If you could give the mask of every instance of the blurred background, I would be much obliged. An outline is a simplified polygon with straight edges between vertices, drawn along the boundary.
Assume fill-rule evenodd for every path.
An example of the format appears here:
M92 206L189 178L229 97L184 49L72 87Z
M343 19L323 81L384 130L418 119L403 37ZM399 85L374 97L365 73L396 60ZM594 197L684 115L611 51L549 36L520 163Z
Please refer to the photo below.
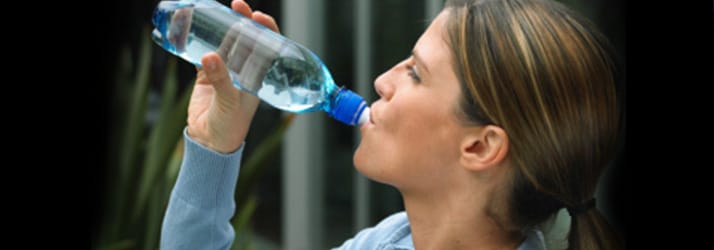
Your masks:
M106 66L102 78L106 83L107 129L106 165L102 166L93 184L97 194L92 201L91 249L157 249L162 218L182 157L182 131L185 125L187 103L195 75L194 66L171 55L150 40L152 11L159 1L124 0L120 5L112 6L112 26L103 31L101 38L109 41L103 51ZM390 214L404 209L399 194L394 188L368 180L355 171L352 164L352 154L359 140L357 130L334 121L321 112L295 116L284 113L263 103L259 108L247 139L241 174L236 192L237 210L232 222L238 235L234 249L324 249L337 246L363 228L373 225ZM247 0L253 8L274 16L284 35L303 44L321 57L331 72L336 82L358 92L370 102L376 98L372 85L374 78L408 56L414 43L443 5L443 0ZM562 0L565 4L581 12L595 22L616 47L621 65L625 63L625 31L624 2L613 0ZM622 178L624 149L602 178L597 192L598 206L624 237L626 232L622 221ZM220 0L228 6L230 1Z

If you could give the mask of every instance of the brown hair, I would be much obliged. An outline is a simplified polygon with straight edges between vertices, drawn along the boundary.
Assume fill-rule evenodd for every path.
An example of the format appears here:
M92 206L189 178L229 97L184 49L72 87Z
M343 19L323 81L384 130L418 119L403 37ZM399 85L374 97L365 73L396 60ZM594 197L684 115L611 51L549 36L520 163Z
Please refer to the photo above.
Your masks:
M606 40L589 21L557 2L546 0L448 0L446 6L450 14L447 29L454 60L454 69L461 82L464 95L460 109L470 124L492 124L503 128L508 135L510 144L508 160L513 163L506 213L508 221L525 229L543 222L562 207L574 207L592 198L601 172L613 158L618 145L619 113L615 81L615 66L609 56L611 48ZM570 249L621 249L619 239L597 208L572 216L568 240Z

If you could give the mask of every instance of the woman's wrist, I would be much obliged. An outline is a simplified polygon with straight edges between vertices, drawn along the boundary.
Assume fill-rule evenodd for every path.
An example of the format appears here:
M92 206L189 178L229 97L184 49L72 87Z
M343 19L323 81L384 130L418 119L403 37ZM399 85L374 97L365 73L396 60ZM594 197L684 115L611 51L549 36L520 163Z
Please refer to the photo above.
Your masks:
M195 142L209 149L218 153L225 154L229 154L239 149L242 144L244 140L236 140L236 142L230 142L224 141L227 136L210 136L210 133L204 132L194 129L190 126L188 126L186 132L187 136L191 138Z

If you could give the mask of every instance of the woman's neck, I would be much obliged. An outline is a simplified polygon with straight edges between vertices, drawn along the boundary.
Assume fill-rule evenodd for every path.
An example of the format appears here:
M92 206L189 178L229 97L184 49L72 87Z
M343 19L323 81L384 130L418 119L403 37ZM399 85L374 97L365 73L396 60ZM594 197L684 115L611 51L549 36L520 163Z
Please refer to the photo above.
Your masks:
M470 189L478 191L466 192L454 191L465 189L454 188L454 190L439 189L443 192L426 194L422 192L411 193L402 191L405 207L410 223L415 249L423 250L428 249L516 249L525 238L518 230L508 230L494 220L488 213L489 198L483 189Z

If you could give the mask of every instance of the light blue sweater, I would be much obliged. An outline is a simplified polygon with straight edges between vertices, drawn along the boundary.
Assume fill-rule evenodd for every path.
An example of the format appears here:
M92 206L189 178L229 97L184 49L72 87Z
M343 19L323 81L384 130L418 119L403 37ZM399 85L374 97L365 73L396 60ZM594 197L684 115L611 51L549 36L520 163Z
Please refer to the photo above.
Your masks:
M220 154L205 147L192 140L184 130L185 145L183 161L176 184L175 184L163 222L161 236L161 249L229 249L235 237L230 221L235 209L234 195L243 149L243 145L235 152L228 154ZM414 249L409 222L406 213L402 211L389 216L373 227L364 229L335 249ZM545 249L544 236L539 230L531 230L525 241L519 246L518 250L535 249Z

